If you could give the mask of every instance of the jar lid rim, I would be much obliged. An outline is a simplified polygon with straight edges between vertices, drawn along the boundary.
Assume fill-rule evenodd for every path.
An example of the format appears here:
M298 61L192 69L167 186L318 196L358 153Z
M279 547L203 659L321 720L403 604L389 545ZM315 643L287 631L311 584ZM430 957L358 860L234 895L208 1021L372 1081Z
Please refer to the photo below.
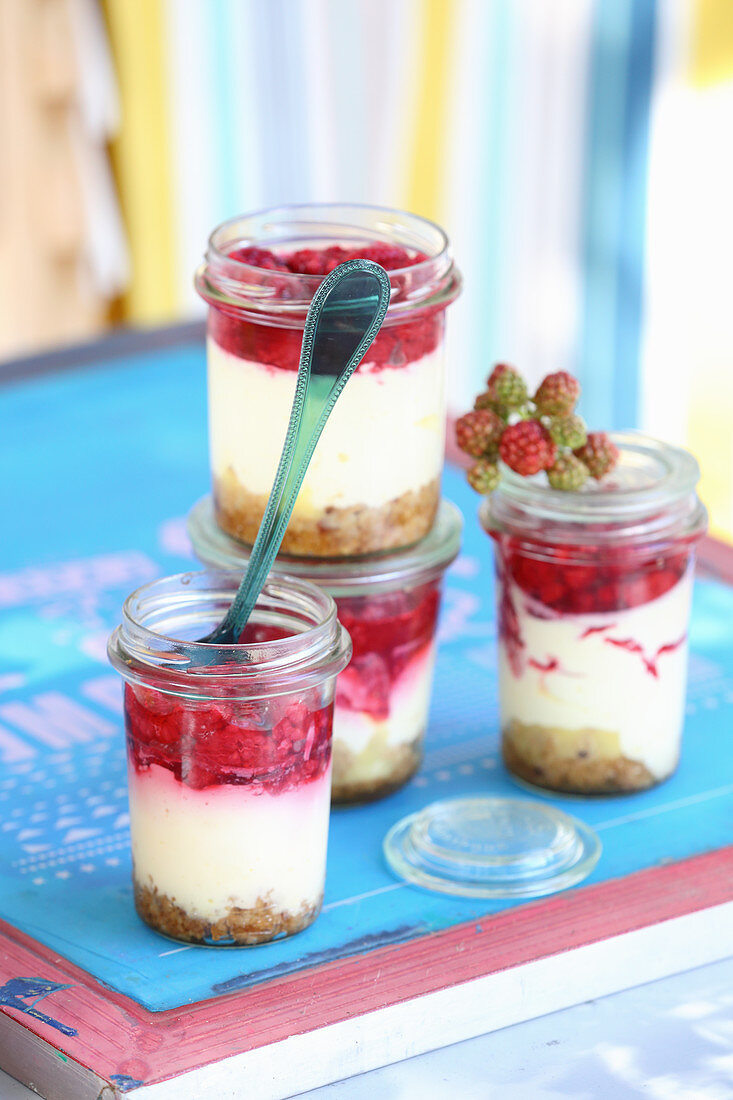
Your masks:
M406 548L354 557L334 558L299 557L279 555L273 567L273 574L303 578L316 584L332 596L339 597L357 596L366 592L376 594L381 590L438 573L447 568L459 553L463 522L462 513L453 502L442 498L433 527L422 540ZM195 504L188 515L187 528L197 557L211 567L243 570L249 559L250 549L221 530L216 521L213 498L208 494Z
M482 521L488 521L496 509L496 501L505 501L532 512L535 518L571 522L621 524L635 522L664 508L688 499L694 494L700 475L698 462L689 451L656 439L637 431L609 432L611 439L621 452L619 466L606 482L596 482L590 479L580 491L553 490L542 473L534 478L522 477L502 464L500 481L497 491L485 499L480 509ZM624 477L631 481L634 474L639 474L644 463L648 469L646 485L624 485Z
M344 667L350 655L350 643L336 616L336 606L329 594L306 580L283 575L267 580L254 611L264 618L278 613L294 622L299 613L307 626L285 637L267 641L219 645L177 637L165 625L187 620L197 634L210 628L212 602L216 608L215 618L224 614L239 586L241 574L211 569L180 573L145 583L128 596L122 608L122 622L109 638L108 653L112 664L127 678L144 680L146 672L167 679L184 693L183 683L224 683L243 685L266 680L274 686L292 685L316 674L323 679ZM208 601L208 614L200 609Z
M387 240L387 230L399 227L415 238L419 228L433 236L431 253L418 263L388 271L393 292L385 322L387 326L403 321L406 315L426 309L442 309L456 298L461 288L461 277L454 264L447 235L440 226L424 217L394 208L366 204L318 202L314 203L284 204L235 216L216 226L209 237L205 260L198 268L194 280L197 291L208 304L220 308L232 308L254 318L274 313L286 324L297 325L298 319L303 319L310 300L325 276L283 271L270 272L232 257L223 247L242 237L237 231L251 222L254 227L260 219L266 231L281 225L297 225L299 218L312 227L323 226L324 234L329 223L327 213L333 215L331 225L345 232L370 234L377 240ZM277 294L274 287L259 284L264 272L272 275L280 286L289 287L287 295ZM417 275L423 279L411 292L403 295L398 291L404 280ZM359 215L374 217L375 227L359 224ZM267 235L256 235L259 247L267 247ZM397 220L395 225L379 225L379 217ZM308 237L301 235L300 239L304 247ZM353 224L345 223L350 212Z
M416 224L424 225L437 234L441 246L438 252L419 263L402 268L395 268L390 274L398 275L435 260L449 249L448 237L442 227L430 219L395 208L365 203L350 203L336 204L325 202L282 204L272 207L267 207L231 217L217 225L208 238L208 256L237 265L244 269L263 270L240 260L234 259L220 248L216 240L222 232L247 220L268 216L273 217L282 212L287 212L296 216L311 211L324 213L335 208L382 215L397 215L408 218ZM301 280L310 276L294 272L277 272L286 279ZM316 276L309 277L320 281L324 276Z

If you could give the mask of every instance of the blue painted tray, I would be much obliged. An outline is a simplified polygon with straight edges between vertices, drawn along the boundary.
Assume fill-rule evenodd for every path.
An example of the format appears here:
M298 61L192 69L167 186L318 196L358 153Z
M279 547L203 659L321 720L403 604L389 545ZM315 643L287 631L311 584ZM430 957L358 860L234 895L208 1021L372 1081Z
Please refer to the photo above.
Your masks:
M0 917L154 1012L184 1005L286 974L326 959L341 958L506 909L511 904L450 899L396 883L384 865L381 840L395 820L436 798L461 794L518 792L498 763L494 617L490 544L474 519L476 499L455 470L446 472L444 490L466 515L465 550L449 573L441 623L441 642L424 767L408 788L375 805L333 812L325 910L313 927L290 941L241 950L184 947L164 940L139 923L132 907L120 683L106 665L105 642L127 592L152 577L192 566L184 520L191 503L208 490L204 351L196 341L6 385L0 392L3 512L8 530L0 554ZM733 812L730 735L733 706L733 591L718 582L700 581L696 588L691 637L692 659L683 763L675 777L653 792L616 798L557 800L601 832L604 849L593 883L721 847L730 841Z

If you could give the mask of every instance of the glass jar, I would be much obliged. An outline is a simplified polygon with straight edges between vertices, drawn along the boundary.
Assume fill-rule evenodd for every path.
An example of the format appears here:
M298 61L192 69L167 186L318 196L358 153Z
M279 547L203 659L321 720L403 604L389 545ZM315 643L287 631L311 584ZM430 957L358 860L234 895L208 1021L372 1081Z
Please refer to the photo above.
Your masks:
M311 462L283 542L284 554L312 556L350 556L406 546L427 535L438 508L445 432L444 336L445 308L459 294L460 282L444 232L432 223L410 214L370 206L319 204L281 207L230 220L212 232L205 261L196 274L196 287L208 305L208 391L211 470L217 521L224 531L246 544L253 545L274 479L292 405L304 323L309 304L324 275L339 263L358 254L388 267L393 294L383 327L333 410Z
M239 576L222 573L187 573L152 582L135 591L124 604L121 624L109 639L109 659L126 680L124 692L135 903L140 917L159 933L190 943L250 945L293 934L311 924L320 910L324 885L329 811L333 699L336 676L347 663L352 649L330 596L305 581L287 578L267 582L239 644L214 646L195 641L221 621L238 588Z
M684 718L688 628L695 547L706 527L706 513L695 492L700 470L689 453L633 432L612 435L621 455L616 470L600 483L592 481L578 493L552 490L543 478L523 478L503 468L499 487L480 507L481 523L493 538L497 578L499 687L503 756L509 770L524 781L554 790L584 793L632 791L647 788L668 777L677 767Z
M314 581L335 599L340 619L352 638L353 654L350 664L337 678L334 720L332 801L337 804L369 801L385 796L405 784L421 764L423 739L428 717L436 644L435 637L443 575L459 551L462 526L460 511L444 499L431 533L414 548L375 557L346 560L313 560L279 557L274 570ZM189 531L195 553L209 567L244 570L248 560L248 551L217 527L211 497L197 503L189 515Z

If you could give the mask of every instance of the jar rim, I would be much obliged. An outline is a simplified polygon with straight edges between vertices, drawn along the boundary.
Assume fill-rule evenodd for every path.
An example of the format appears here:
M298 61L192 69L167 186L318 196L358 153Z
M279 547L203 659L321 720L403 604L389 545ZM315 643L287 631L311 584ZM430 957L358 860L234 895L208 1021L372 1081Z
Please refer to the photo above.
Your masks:
M487 530L511 528L516 524L525 535L528 523L536 528L543 523L596 525L594 535L600 542L620 538L664 537L685 533L693 535L705 529L706 513L695 492L700 475L699 465L693 455L684 449L648 436L639 431L610 432L610 438L620 450L619 464L613 474L602 482L589 480L581 490L568 492L551 488L543 475L525 479L502 464L498 489L484 500L479 510L480 521Z
M461 287L461 277L454 265L447 236L441 227L426 218L390 207L351 203L300 203L275 206L232 217L218 225L210 234L204 261L197 270L194 281L198 292L210 305L231 308L255 314L270 313L292 321L306 312L313 295L325 276L264 269L233 258L226 249L241 243L283 244L286 239L272 235L279 227L291 226L296 235L289 243L305 247L308 241L324 235L327 226L338 231L338 239L371 237L375 242L391 243L387 230L399 231L407 247L417 249L422 231L422 251L428 248L427 258L415 264L389 271L392 294L385 325L404 319L404 314L427 308L443 308L457 296ZM401 293L400 288L408 281L416 284L410 293ZM251 235L259 224L261 235ZM283 287L287 288L288 294L278 293ZM271 286L263 275L271 277Z
M453 502L442 498L433 527L423 539L409 547L354 557L326 558L279 556L273 567L272 575L298 577L314 583L335 598L377 594L409 584L426 582L441 574L459 554L463 524L463 515ZM249 559L250 548L234 539L220 528L216 521L212 496L208 495L199 500L190 511L187 520L187 529L196 556L208 567L243 571Z
M316 684L340 672L349 661L351 650L349 637L337 619L335 602L325 591L303 579L282 575L268 579L258 599L250 621L261 624L288 625L293 633L276 640L221 645L198 641L223 617L239 587L241 574L219 570L201 570L176 574L146 583L130 594L123 604L122 621L108 640L108 653L111 663L129 681L147 684L152 675L160 689L198 699L222 691L231 699L233 692L276 694Z

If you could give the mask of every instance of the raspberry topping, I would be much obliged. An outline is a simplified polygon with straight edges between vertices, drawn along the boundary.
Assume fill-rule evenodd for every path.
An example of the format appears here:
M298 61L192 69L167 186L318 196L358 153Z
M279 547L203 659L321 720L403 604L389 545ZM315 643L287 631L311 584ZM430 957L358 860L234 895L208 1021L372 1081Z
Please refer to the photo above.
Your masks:
M307 249L300 250L290 255L284 265L285 269L295 273L307 275L327 275L339 265L352 258L352 253L339 246L333 246L323 250Z
M291 270L285 261L269 250L251 246L233 250L230 254L231 258L254 267L262 269L286 271Z
M316 692L311 692L312 698L295 701L278 699L252 701L218 700L214 702L183 701L151 687L140 687L127 684L125 688L125 720L130 758L137 771L144 771L154 763L172 771L178 780L195 789L225 784L246 785L273 793L294 787L320 777L329 765L331 748L332 706L320 707Z
M523 609L535 618L552 619L567 615L606 615L642 605L663 596L681 580L690 565L693 548L684 544L669 548L666 553L641 560L620 547L568 546L536 546L534 555L530 548L509 536L493 534L497 544L495 558L499 586L498 631L511 670L516 677L522 674L525 662L543 673L562 672L561 664L549 653L544 667L527 655L515 603L519 598L517 588L528 598ZM626 635L620 621L593 622L578 633L578 642L599 637L604 645L625 650L639 658L650 677L659 678L659 659L684 644L686 635L659 646L655 652L648 652L633 638ZM555 555L554 560L539 559L535 554Z
M211 305L209 312L209 333L219 346L233 355L281 369L298 371L303 328L282 326L268 317L268 323L259 323L244 317L235 309ZM286 255L278 255L269 250L252 246L233 250L231 257L263 270L310 276L324 276L341 263L357 258L371 259L390 271L412 267L426 259L424 253L411 253L394 245L377 243L358 249L347 249L337 245L322 249L302 249ZM434 351L441 341L443 332L443 310L423 309L414 319L400 324L383 326L367 354L369 368L401 367ZM273 282L270 276L266 281L274 287L274 301L308 296L313 290L288 277ZM408 276L396 276L400 281Z
M689 545L679 543L662 554L655 553L646 558L623 547L589 545L575 546L538 544L533 548L511 537L494 534L498 555L502 558L502 574L516 583L522 591L540 606L530 605L533 614L546 607L556 614L591 614L612 612L642 605L660 597L670 590L685 574L691 559L692 551Z
M287 255L279 255L268 249L252 246L232 250L229 254L231 258L261 269L288 271L298 274L317 276L325 276L340 264L356 258L367 259L379 264L387 270L395 270L412 266L423 261L428 257L418 252L411 254L401 247L387 243L377 243L361 248L349 249L336 245L323 249L301 249Z
M434 637L439 607L439 590L433 583L410 592L364 598L337 600L339 619L351 637L353 648L352 660L346 670L337 679L336 706L367 713L375 719L386 719L390 712L390 698L393 685L410 661L425 650Z
M427 257L421 253L410 254L398 246L386 243L375 243L364 248L353 250L349 258L363 258L379 264L389 271L411 266L424 261Z
M533 420L519 422L506 428L499 443L499 451L502 461L513 470L523 476L530 476L553 466L556 454L556 446L544 426Z

